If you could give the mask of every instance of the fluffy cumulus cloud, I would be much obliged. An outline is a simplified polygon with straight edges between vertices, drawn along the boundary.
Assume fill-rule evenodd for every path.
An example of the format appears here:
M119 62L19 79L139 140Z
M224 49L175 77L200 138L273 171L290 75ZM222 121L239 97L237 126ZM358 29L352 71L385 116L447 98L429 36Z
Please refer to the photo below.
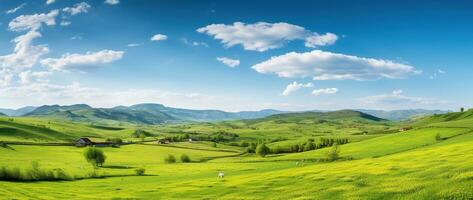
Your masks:
M56 23L55 19L59 12L58 10L53 10L48 13L37 14L29 15L21 15L12 20L9 24L9 29L12 31L20 31L33 30L33 31L37 30L44 24L50 26L55 25Z
M282 93L283 96L287 96L303 88L309 88L313 87L313 84L311 83L297 83L295 80L294 82L286 86L285 90Z
M307 37L305 42L305 46L314 48L318 46L325 46L334 44L338 39L338 36L332 33L327 33L323 35L315 34L312 36Z
M406 78L407 76L421 73L412 66L387 60L360 57L336 53L327 52L319 50L313 50L313 51L302 53L291 52L280 56L276 56L253 66L252 68L261 73L271 74L276 74L281 77L292 78L298 78L311 77L315 80L370 80L383 78L394 79Z
M107 4L112 5L116 5L120 3L120 1L118 0L105 0L104 3Z
M307 47L325 46L333 44L338 38L335 34L329 33L323 35L307 30L303 27L282 22L278 23L272 23L260 22L253 24L247 24L240 22L236 22L230 25L222 24L213 24L197 29L198 33L204 33L211 36L220 41L226 47L231 47L237 45L242 45L245 50L257 51L261 52L282 47L286 42L294 40L305 40Z
M123 51L103 50L96 52L88 52L85 54L65 54L60 58L49 58L41 60L41 64L53 70L67 71L72 70L77 70L81 71L89 69L95 68L104 64L110 63L120 59L123 57L124 53Z
M48 5L52 4L57 0L47 0L46 3Z
M7 14L12 14L23 8L23 7L27 5L26 3L24 3L20 4L20 5L16 7L6 11Z
M0 56L0 67L5 68L14 68L18 69L25 68L29 68L36 64L40 57L49 52L49 48L45 45L33 45L33 40L42 36L38 30L44 25L51 26L56 24L55 18L59 14L59 10L53 10L48 13L35 14L31 15L21 15L13 19L9 24L9 30L17 32L27 31L25 34L18 36L11 41L16 44L13 51L11 54Z
M312 95L317 96L327 94L334 94L338 93L339 90L336 88L327 88L323 89L316 89L312 91Z
M49 53L49 48L45 45L32 45L32 41L36 38L42 37L40 33L36 31L29 31L28 33L19 36L14 39L13 42L16 43L13 53L6 55L0 57L0 66L4 68L29 68L36 64L39 58L45 54Z
M384 94L365 97L358 99L366 106L378 108L393 109L417 108L422 107L436 106L441 105L448 102L438 100L431 98L416 97L404 95L404 90L395 90L388 94Z
M162 41L167 40L168 36L161 34L156 34L152 36L150 40L153 41Z
M75 4L73 7L66 7L62 9L62 11L68 13L72 15L76 15L82 13L87 13L88 11L91 7L88 3L84 2L83 2Z
M230 67L232 67L232 68L237 66L240 65L240 60L228 58L226 57L217 57L217 60Z

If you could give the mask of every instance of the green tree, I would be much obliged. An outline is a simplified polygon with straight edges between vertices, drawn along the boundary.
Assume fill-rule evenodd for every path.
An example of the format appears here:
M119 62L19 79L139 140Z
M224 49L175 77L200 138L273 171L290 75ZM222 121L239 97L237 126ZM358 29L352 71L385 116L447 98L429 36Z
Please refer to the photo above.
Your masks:
M460 110L460 112L464 112L464 107L461 107Z
M334 161L338 159L339 157L340 150L339 145L335 144L334 144L331 149L327 152L327 157L328 161Z
M167 163L175 163L176 162L176 158L174 157L175 156L170 154L163 160Z
M136 176L137 175L141 176L144 175L146 170L144 169L146 168L139 168L135 169Z
M440 134L438 132L435 137L436 141L438 142L442 140L442 138Z
M190 162L191 160L189 156L185 154L182 154L180 158L181 162L186 163Z
M263 143L260 144L259 143L256 149L256 154L262 157L265 157L268 153L269 155L270 149Z
M304 147L304 151L310 151L316 149L315 144L313 142L309 141Z
M84 155L85 159L95 167L103 166L104 161L105 163L106 157L103 151L94 147L89 147L84 151Z

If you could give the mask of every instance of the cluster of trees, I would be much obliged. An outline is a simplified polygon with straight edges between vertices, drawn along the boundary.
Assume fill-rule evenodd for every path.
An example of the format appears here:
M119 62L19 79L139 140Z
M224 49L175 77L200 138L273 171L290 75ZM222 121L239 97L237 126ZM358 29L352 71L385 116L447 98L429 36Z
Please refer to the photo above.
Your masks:
M185 134L183 135L167 136L163 139L166 140L168 140L172 142L180 142L187 141L191 138L189 134Z
M108 138L107 137L106 142L109 142L115 144L122 144L123 142L121 138Z
M291 153L309 151L337 145L347 144L350 141L346 138L320 138L320 140L317 144L314 140L315 139L310 139L306 142L305 143L292 145L289 150L290 151L284 151L283 149L279 149L273 150L279 153Z
M141 138L143 140L147 137L154 136L153 134L141 129L139 129L135 130L132 134L132 137L137 138Z
M164 158L165 163L176 163L177 160L174 155L170 154L168 156ZM191 162L191 160L189 156L185 154L182 154L180 158L180 160L182 163L186 163Z

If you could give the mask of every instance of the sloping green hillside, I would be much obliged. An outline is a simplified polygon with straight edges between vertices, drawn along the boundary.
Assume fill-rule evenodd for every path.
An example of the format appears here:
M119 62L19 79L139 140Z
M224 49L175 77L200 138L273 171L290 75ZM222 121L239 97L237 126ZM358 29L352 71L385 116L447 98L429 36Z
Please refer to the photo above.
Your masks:
M99 126L93 126L81 124L38 118L20 118L0 117L0 141L19 141L42 142L69 142L82 137L101 138L103 139L117 137L130 137L135 130L133 127L127 128L103 128Z
M184 143L179 147L152 144L142 145L133 144L117 148L102 148L108 157L104 167L95 171L117 177L71 181L47 181L31 183L0 181L0 193L19 199L37 198L44 199L76 199L95 198L97 193L106 199L279 199L397 199L420 200L443 199L473 199L473 165L470 161L473 157L473 124L470 117L462 117L429 124L419 125L410 130L391 134L386 134L373 138L340 146L340 159L333 162L322 162L316 160L325 157L330 148L321 149L299 153L281 154L259 157L252 154L241 155L223 151L219 152L219 147L206 147L207 143ZM82 149L73 147L52 147L11 145L12 149L0 148L1 163L28 167L31 160L37 160L46 168L63 168L69 172L81 174L88 170L86 161L82 157ZM197 160L210 156L214 157L207 162L200 162L165 164L163 158L169 154L179 155L186 154ZM241 128L248 126L244 121L218 123L222 126L237 126ZM271 126L276 124L273 119L250 124L261 128L267 125ZM135 176L133 170L139 167L146 168L146 176ZM225 172L225 178L217 178L218 172ZM297 120L288 124L301 122ZM181 125L191 127L196 125ZM457 126L459 122L463 127Z
M445 114L438 114L419 119L412 124L415 126L420 126L431 125L444 122L452 122L454 121L459 122L463 121L465 123L465 127L472 123L469 122L473 120L473 109L463 112L453 112Z

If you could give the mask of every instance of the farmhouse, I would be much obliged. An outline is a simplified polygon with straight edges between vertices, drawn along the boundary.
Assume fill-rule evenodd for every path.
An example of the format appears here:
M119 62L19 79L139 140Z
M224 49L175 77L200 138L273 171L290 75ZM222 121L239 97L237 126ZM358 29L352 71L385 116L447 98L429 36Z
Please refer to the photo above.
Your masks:
M79 147L91 146L102 147L112 146L117 147L119 146L119 144L115 144L110 142L94 142L92 141L88 138L79 138L75 143L76 146Z
M169 144L172 142L168 139L160 139L156 142L159 144Z
M398 130L401 132L406 131L412 129L411 127L403 127Z
M76 146L81 147L92 145L94 143L88 138L82 138L78 139L75 143Z

